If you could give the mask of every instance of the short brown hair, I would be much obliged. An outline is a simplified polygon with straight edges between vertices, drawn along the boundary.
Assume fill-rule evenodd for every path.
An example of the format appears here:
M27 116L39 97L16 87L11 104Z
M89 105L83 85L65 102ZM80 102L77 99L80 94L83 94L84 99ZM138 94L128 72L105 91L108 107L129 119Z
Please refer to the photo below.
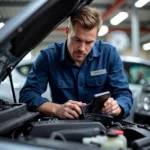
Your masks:
M98 10L99 9L87 7L85 7L83 8L78 9L75 13L73 13L69 19L69 26L73 26L72 27L77 23L78 23L85 29L90 30L94 28L96 26L97 26L99 31L101 24L102 26L102 21L101 16Z

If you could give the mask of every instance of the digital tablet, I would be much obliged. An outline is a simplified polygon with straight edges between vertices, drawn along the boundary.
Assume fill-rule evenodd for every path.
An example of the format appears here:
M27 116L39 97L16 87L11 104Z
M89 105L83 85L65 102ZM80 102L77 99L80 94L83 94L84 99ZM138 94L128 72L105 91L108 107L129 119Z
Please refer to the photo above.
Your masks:
M105 101L106 102L110 96L110 92L108 91L105 92L96 94L95 94L93 99L91 108L92 108L91 112L94 112L92 113L100 111L104 105Z

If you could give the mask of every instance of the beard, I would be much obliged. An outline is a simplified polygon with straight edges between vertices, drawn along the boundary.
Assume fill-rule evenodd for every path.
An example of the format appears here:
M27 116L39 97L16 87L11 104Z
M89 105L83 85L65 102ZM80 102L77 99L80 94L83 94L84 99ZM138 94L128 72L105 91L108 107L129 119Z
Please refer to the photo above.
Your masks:
M85 59L87 55L87 54L82 51L82 50L78 50L74 52L73 57L74 61L81 63L83 63L83 62Z
M85 54L82 50L76 50L74 53L75 55L79 55L86 56L86 52Z

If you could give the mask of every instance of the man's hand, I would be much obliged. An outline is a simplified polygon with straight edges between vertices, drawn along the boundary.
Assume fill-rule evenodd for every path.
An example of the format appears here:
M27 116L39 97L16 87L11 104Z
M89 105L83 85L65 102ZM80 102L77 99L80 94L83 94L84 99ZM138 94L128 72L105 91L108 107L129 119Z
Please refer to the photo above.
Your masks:
M118 104L117 101L116 102L113 98L109 98L104 104L104 107L102 109L102 113L113 116L117 116L121 114L122 113L122 109L121 108Z
M87 105L84 103L71 100L70 100L65 103L61 105L59 105L55 111L55 115L61 118L66 118L73 119L80 118L78 117L82 114L81 107L82 106Z

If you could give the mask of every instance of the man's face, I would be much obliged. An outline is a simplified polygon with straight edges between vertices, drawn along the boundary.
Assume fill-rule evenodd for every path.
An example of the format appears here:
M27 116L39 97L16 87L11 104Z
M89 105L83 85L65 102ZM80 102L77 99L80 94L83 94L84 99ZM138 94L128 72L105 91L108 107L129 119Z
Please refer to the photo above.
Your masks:
M97 27L94 27L94 28L90 30L86 30L82 28L80 24L76 23L73 28L69 29L71 28L67 29L70 31L68 33L66 30L66 32L68 39L67 44L69 52L69 53L72 58L77 64L78 65L80 66L82 64L86 57L90 52L92 48L97 37L97 33L98 31Z

